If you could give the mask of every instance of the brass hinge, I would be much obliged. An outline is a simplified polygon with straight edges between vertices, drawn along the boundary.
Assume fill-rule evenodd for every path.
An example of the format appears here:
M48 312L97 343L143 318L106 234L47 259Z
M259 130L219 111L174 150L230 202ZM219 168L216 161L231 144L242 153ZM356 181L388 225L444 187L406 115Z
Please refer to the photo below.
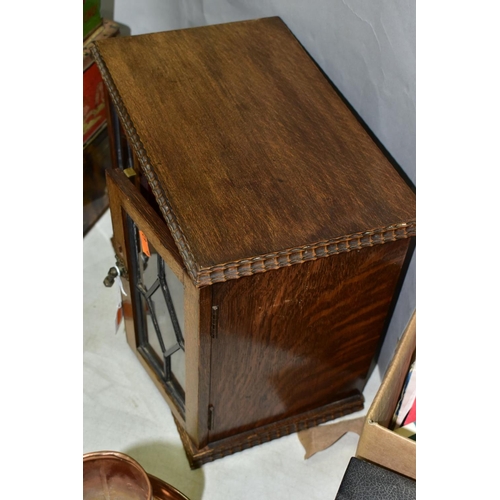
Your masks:
M215 339L217 338L218 330L218 324L219 306L212 306L211 319L211 336L214 340Z
M129 178L134 176L137 175L135 171L132 167L130 167L123 170L124 174Z
M209 405L208 412L208 430L213 430L214 428L214 409L213 405Z

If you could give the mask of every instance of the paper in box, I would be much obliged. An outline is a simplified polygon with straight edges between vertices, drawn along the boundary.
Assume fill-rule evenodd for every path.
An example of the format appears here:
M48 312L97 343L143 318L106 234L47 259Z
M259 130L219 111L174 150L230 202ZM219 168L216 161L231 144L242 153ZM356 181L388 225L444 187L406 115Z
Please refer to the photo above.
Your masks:
M411 363L413 360L416 348L416 313L414 313L409 324L399 342L392 360L389 366L383 381L368 412L357 449L356 456L395 471L416 480L416 442L408 438L397 434L389 428Z

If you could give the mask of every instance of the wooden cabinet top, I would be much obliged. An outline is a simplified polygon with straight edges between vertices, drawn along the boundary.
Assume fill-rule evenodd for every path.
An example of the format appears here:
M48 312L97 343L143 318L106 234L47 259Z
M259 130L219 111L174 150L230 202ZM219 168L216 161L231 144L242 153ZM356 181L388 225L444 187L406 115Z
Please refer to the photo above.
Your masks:
M131 144L146 174L191 277L198 284L208 284L409 236L415 234L415 195L410 189L282 21L277 17L98 41L92 49Z

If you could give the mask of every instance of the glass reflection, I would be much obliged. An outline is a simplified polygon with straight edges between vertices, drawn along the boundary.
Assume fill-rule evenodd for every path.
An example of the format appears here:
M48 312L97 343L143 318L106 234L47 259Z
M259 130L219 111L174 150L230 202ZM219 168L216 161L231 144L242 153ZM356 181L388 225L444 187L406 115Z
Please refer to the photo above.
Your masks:
M183 402L185 387L185 360L183 331L184 327L184 288L182 283L159 255L152 244L144 238L133 222L129 219L133 227L135 236L136 278L136 287L139 293L141 308L139 324L143 327L139 333L139 344L153 368L161 377L170 389L176 392L175 396Z

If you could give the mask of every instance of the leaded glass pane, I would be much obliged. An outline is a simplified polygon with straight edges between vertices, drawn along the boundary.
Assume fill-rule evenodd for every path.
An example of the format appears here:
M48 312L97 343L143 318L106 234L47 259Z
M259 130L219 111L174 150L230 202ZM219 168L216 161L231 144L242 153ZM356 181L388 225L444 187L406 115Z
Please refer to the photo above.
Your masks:
M185 359L183 334L184 324L184 289L181 282L159 255L149 240L146 248L134 223L130 219L134 232L134 242L136 262L136 287L139 294L141 306L140 321L139 343L153 367L157 371L167 384L173 385L174 390L177 384L181 387L181 391L185 392ZM149 252L150 256L145 255ZM181 399L184 399L183 393Z
M143 296L143 306L146 313L146 333L148 342L160 360L163 360L163 351L168 351L178 343L173 324L161 286L158 274L160 270L158 259L161 259L150 245L151 256L143 273L144 283L150 283L146 290L151 291L157 285L148 302ZM183 302L183 288L182 284L169 268L164 263L164 271L168 288L171 298L181 333L183 332L184 313ZM181 386L185 391L185 358L184 351L181 348L171 356L171 368L172 372ZM162 347L155 328L153 316L151 312L151 305L159 328L164 346L164 350ZM176 283L175 289L171 288L170 283Z

